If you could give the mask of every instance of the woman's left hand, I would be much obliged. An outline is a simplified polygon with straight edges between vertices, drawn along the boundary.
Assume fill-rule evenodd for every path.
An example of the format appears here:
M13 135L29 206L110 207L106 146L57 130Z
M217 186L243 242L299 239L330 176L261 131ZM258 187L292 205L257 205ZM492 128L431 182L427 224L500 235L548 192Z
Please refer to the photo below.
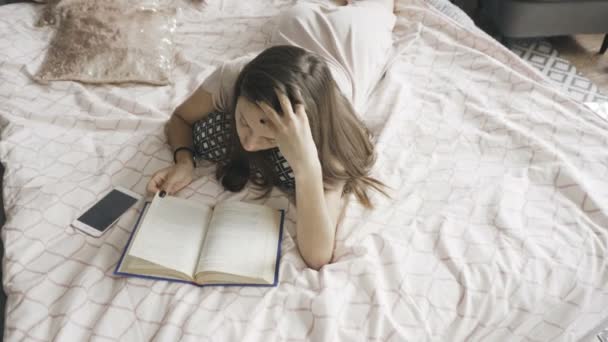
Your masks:
M283 112L283 116L279 116L277 112L268 104L261 102L257 103L271 121L270 128L274 131L277 144L281 152L297 176L300 170L314 168L313 170L320 170L320 164L315 143L313 139L307 115L303 104L295 104L293 107L287 95L276 89L275 90Z

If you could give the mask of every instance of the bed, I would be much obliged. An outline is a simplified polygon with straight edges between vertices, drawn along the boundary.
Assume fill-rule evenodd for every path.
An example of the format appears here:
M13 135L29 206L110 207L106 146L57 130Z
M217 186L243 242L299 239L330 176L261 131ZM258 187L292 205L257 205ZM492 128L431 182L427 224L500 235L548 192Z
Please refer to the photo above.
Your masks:
M146 182L154 171L173 162L162 128L173 108L198 86L220 61L264 48L272 29L273 15L294 3L281 0L255 1L215 0L205 3L184 3L176 38L177 58L172 86L116 85L89 86L74 82L55 82L45 86L31 80L52 31L32 26L40 7L31 3L0 6L0 159L6 168L3 190L7 219L1 233L5 249L2 265L3 287L7 295L4 340L9 341L335 341L591 341L608 320L608 120L559 91L540 74L479 29L450 3L439 1L397 0L397 23L394 33L395 57L361 115L376 137L378 160L372 173L391 187L391 198L375 196L376 209L367 210L350 199L337 238L333 262L317 272L306 267L296 248L295 207L276 189L266 200L256 200L250 189L234 194L222 190L209 163L197 168L197 180L178 195L203 200L242 199L287 209L287 222L282 244L279 285L273 288L229 287L201 288L182 284L114 276L113 272L140 208L133 209L99 240L77 233L69 225L83 207L117 184L144 194Z

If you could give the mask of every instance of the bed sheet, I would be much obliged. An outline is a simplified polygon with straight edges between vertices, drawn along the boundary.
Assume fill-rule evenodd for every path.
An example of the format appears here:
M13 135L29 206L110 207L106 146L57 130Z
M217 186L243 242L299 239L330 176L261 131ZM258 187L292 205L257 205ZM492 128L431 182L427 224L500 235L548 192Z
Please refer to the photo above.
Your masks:
M262 201L249 189L237 194L224 192L213 176L213 166L206 164L197 169L197 179L178 195L206 201L245 200L287 209L286 232L283 237L279 287L266 289L242 287L199 288L182 284L117 277L112 274L139 210L133 209L100 239L83 236L68 226L81 210L118 184L143 194L151 173L172 163L162 127L172 111L221 61L264 48L272 31L273 15L294 3L280 0L248 2L232 0L184 4L178 31L174 85L163 87L128 85L91 86L70 82L38 84L31 79L52 31L32 26L40 8L30 3L0 6L0 158L6 167L4 195L8 218L1 235L5 247L3 287L8 295L4 338L8 341L120 341L328 341L576 341L596 331L608 316L608 121L556 89L537 72L480 30L443 13L434 3L417 0L397 0L394 59L361 115L376 137L378 160L372 174L392 187L390 198L374 195L375 210L367 210L350 199L337 239L333 262L317 272L306 267L296 249L295 209L278 190Z
M585 102L585 105L595 112L595 113L599 115L606 120L608 120L608 102Z

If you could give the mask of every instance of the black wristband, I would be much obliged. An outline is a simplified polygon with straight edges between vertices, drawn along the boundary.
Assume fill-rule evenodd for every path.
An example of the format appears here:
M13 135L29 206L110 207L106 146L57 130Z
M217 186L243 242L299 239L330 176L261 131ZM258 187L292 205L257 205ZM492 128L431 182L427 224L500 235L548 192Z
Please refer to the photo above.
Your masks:
M196 166L195 159L195 152L192 148L184 146L174 149L173 156L174 163L178 164L177 163L177 153L180 151L184 150L189 151L192 155L192 161L194 166Z

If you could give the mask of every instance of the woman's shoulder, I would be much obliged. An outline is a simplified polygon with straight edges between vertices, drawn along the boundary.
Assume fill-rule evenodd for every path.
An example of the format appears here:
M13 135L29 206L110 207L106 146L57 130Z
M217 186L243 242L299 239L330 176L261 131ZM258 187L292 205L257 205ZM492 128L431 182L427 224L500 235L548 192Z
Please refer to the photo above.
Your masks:
M209 93L212 94L214 107L219 110L223 111L227 111L233 102L233 94L234 85L241 71L259 52L251 52L244 55L224 62L217 66L203 82L201 87Z

